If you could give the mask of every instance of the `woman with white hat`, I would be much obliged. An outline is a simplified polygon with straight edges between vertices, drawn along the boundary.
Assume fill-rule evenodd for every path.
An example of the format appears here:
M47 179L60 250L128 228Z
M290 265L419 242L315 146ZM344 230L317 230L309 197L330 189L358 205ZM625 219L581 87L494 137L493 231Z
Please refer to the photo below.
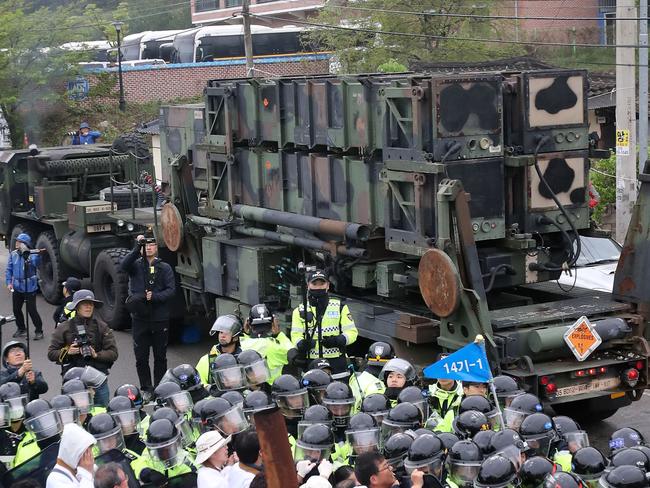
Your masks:
M228 478L223 474L222 470L228 461L228 444L231 439L231 435L224 439L218 431L210 431L201 435L196 442L196 450L197 452L195 461L196 465L201 465L197 474L197 488L215 488L226 487L228 484Z

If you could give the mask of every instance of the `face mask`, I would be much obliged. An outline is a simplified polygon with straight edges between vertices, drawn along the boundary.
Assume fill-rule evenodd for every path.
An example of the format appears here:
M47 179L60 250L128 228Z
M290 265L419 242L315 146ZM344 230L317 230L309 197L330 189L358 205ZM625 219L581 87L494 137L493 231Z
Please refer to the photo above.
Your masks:
M318 310L324 310L329 302L328 291L325 289L318 289L314 290L309 290L308 297L310 305L314 307Z
M386 387L386 389L384 393L388 399L392 400L396 400L399 394L403 389L404 388L398 387Z

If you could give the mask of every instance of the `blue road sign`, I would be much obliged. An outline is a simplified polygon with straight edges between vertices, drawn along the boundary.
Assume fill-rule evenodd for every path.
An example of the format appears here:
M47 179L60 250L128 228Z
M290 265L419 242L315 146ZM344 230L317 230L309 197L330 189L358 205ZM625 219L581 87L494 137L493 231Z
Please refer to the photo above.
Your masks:
M69 99L77 101L81 101L85 100L88 96L89 90L89 83L87 79L83 77L79 76L74 81L68 81L68 95Z

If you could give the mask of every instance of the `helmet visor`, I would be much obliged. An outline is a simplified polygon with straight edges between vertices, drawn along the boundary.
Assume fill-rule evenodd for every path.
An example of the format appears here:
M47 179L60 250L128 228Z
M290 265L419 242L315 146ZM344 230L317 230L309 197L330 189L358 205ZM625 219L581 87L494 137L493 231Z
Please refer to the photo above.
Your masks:
M192 410L194 404L191 395L188 391L181 391L173 394L166 398L166 403L172 408L181 416Z
M96 369L91 366L86 366L80 378L87 386L97 389L105 383L107 379L107 375Z
M309 460L313 462L317 463L324 459L329 459L331 452L331 445L324 448L319 448L302 445L297 444L295 448L295 461L305 460Z
M525 393L524 391L520 390L515 390L515 391L502 394L497 394L497 398L499 402L503 408L508 408L516 397Z
M514 445L510 445L495 453L509 460L514 466L518 473L525 459L522 450L518 447Z
M151 443L145 442L148 451L153 458L163 464L164 467L168 469L176 466L182 463L184 459L184 452L181 446L180 434L178 434L171 439L167 441L159 443Z
M553 434L543 433L545 434L526 436L522 436L528 445L531 451L535 451L533 455L539 456L548 457L550 450L552 442L555 440Z
M503 413L505 422L507 428L514 430L518 432L522 422L530 414L509 408L506 408Z
M333 417L349 417L351 413L352 408L354 404L354 398L344 399L338 400L323 398L323 405L329 410Z
M498 410L494 410L486 414L486 416L489 422L490 426L490 430L497 431L498 431L502 430L501 423L501 415L500 417Z
M8 404L4 403L0 403L0 428L5 428L9 426L10 424L10 408Z
M140 421L140 417L139 412L136 408L131 410L127 410L116 412L111 412L111 415L121 428L123 435L127 436L134 434L138 432L137 428Z
M122 451L125 447L124 440L121 428L119 426L103 434L93 435L97 441L93 448L95 455L100 455L114 449Z
M223 391L243 389L247 386L246 379L243 368L241 365L213 371L213 377L218 389Z
M414 472L412 471L419 470L437 477L435 478L439 478L442 472L442 461L440 457L435 457L431 458L417 461L412 461L407 458L404 461L404 466L408 475Z
M563 486L563 484L562 480L558 479L555 475L554 473L549 473L544 479L543 484L540 486L543 488L555 488ZM576 484L577 486L581 486L577 483ZM607 484L604 486L608 486Z
M87 391L81 391L68 394L69 397L71 398L75 405L79 410L80 414L88 414L92 406L92 400L90 392L86 390Z
M248 428L249 426L248 422L240 406L234 406L222 414L213 417L212 422L220 432L226 436L233 435L242 432Z
M376 424L380 427L382 424L389 411L385 409L385 411L370 412L366 412L369 413L375 420Z
M23 420L25 413L25 407L27 403L27 395L23 395L5 400L5 401L9 408L9 417L12 422L14 421Z
M577 431L568 433L563 436L568 446L568 450L572 453L574 453L581 448L590 446L589 439L587 432L583 431Z
M62 408L57 410L62 423L64 425L72 423L80 424L79 418L80 416L79 409L73 406L73 407Z
M347 431L346 434L346 440L351 445L355 455L359 455L368 452L374 452L378 451L379 437L379 428L372 428L367 430Z
M382 445L393 435L397 433L402 433L406 431L409 427L395 423L388 419L384 419L381 425L380 430L380 440Z
M197 432L187 420L182 416L176 424L177 430L180 432L182 445L184 447L188 447L194 444L198 437L196 434Z
M459 461L453 460L449 464L450 475L456 480L459 480L466 483L470 483L474 481L478 475L480 469L481 463L480 461L476 462Z
M59 416L55 410L49 410L37 416L24 420L25 427L34 435L37 441L47 439L61 433L63 429L63 425Z
M244 367L244 371L247 381L249 385L258 385L267 382L271 376L270 371L267 364L265 360L260 360L252 363Z
M303 389L290 393L282 393L276 395L276 402L283 415L288 418L294 418L301 417L303 412L309 405L309 401L307 389Z

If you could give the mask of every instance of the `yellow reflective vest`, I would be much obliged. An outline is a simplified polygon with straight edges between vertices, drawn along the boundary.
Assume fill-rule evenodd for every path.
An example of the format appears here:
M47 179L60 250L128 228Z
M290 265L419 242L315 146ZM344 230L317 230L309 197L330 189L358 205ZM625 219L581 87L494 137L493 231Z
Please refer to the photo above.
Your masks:
M293 348L293 345L287 336L282 331L275 337L252 338L248 337L241 340L241 345L242 351L247 350L255 350L265 359L270 372L270 377L267 383L272 384L274 380L282 374L283 367L288 364L287 354L289 350Z

